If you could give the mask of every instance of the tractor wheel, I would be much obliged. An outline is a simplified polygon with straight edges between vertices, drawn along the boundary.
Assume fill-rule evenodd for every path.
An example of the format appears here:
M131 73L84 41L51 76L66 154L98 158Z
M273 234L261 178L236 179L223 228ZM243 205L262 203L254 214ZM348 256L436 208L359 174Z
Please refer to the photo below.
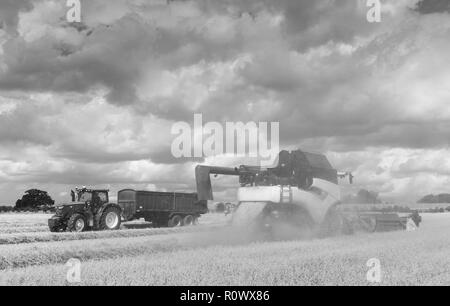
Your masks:
M169 227L176 227L181 225L182 223L182 218L178 215L174 215L169 221Z
M102 230L117 230L120 228L121 222L121 213L119 209L115 207L108 207L103 213L100 219L99 228Z
M194 224L194 217L191 215L186 215L183 220L183 226L190 226Z
M63 232L67 229L64 226L60 225L58 226L50 227L49 230L50 228L50 232L56 233L59 232Z
M67 229L71 232L82 232L86 230L87 228L87 223L85 218L83 215L76 213L69 218Z

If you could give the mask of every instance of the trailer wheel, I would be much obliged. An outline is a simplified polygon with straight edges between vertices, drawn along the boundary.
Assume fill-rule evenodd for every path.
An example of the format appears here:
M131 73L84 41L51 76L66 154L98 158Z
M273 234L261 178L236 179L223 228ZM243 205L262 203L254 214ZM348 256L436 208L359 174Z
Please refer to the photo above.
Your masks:
M193 221L193 225L198 225L199 223L198 218L199 217L195 216Z
M83 215L76 213L69 218L67 229L72 232L81 232L85 231L87 227L87 223L85 218Z
M120 228L121 222L120 211L118 208L112 207L108 207L103 213L100 220L100 229L105 230L116 230Z
M180 226L182 223L182 219L179 215L175 215L170 219L169 223L169 227L173 227Z
M183 226L190 226L194 224L194 217L191 215L186 215L183 220Z

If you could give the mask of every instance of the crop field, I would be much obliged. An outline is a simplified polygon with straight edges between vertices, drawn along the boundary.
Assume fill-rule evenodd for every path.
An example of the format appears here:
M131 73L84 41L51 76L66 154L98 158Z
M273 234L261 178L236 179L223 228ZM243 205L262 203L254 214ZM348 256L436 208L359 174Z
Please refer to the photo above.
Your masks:
M416 231L367 234L363 233L347 236L319 239L288 241L256 241L226 227L227 217L217 214L210 214L202 217L198 226L187 228L163 229L123 229L115 232L49 233L45 223L50 215L40 214L0 214L0 285L244 285L373 285L367 281L368 259L376 258L380 261L381 281L378 285L437 285L450 283L450 213L437 214L423 214L423 225ZM65 263L72 258L81 260L81 278L79 283L68 283L67 278L68 268Z

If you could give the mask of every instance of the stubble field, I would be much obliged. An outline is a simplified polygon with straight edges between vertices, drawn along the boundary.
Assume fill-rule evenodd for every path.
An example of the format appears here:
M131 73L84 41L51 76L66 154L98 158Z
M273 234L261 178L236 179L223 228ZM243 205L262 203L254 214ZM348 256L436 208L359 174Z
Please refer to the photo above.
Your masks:
M212 214L202 217L197 227L173 229L125 229L113 232L90 232L78 234L70 233L53 234L47 231L46 220L51 216L42 214L1 214L0 219L0 285L219 285L371 285L366 278L370 268L366 265L369 259L375 258L380 261L381 285L450 285L450 214L424 214L421 228L414 232L397 232L355 235L313 240L266 242L253 241L226 227L226 218L222 215ZM68 267L64 265L71 257L81 260L81 283L67 283Z

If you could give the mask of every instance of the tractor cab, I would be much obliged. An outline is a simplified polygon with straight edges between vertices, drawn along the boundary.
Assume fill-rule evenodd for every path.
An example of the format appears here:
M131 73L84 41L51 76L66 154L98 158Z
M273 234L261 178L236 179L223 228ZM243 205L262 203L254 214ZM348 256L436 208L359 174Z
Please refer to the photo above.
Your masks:
M84 203L90 205L94 207L99 207L104 204L109 202L109 190L105 189L89 189L85 187L81 188L76 188L75 191L71 190L72 203L76 202L80 203Z

